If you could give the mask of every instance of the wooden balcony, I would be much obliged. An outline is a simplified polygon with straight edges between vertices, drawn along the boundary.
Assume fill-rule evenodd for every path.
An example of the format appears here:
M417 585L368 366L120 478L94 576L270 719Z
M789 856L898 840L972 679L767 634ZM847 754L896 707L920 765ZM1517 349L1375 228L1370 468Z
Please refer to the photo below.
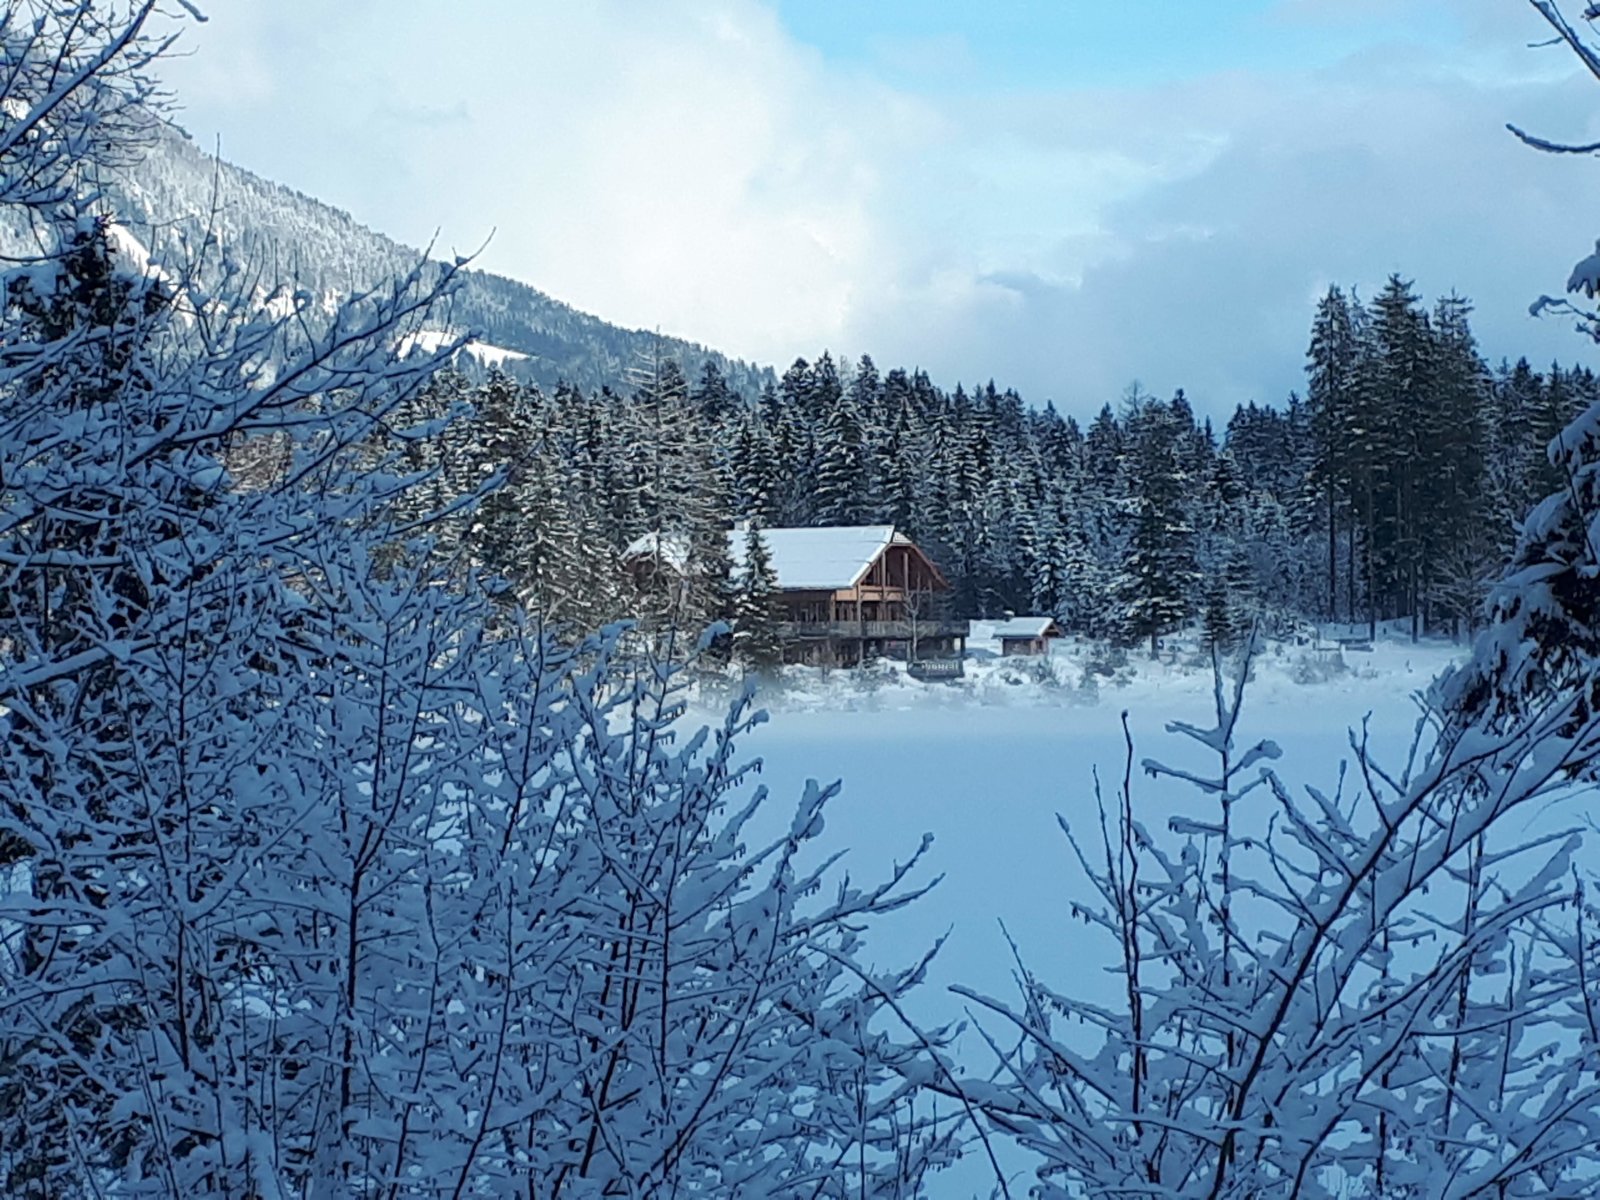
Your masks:
M786 640L837 640L910 641L914 639L970 637L970 622L965 620L927 620L902 620L886 621L872 620L817 622L781 622L778 627L780 636Z

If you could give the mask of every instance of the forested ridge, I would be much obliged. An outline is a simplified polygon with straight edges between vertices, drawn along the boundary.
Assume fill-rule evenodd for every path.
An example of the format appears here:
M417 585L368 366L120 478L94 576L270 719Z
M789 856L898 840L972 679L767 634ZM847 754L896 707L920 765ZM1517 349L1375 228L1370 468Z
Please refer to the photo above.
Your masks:
M502 468L510 482L486 514L459 524L474 561L502 574L553 618L580 626L640 613L616 557L636 537L657 531L703 547L740 518L767 526L893 523L927 549L952 582L951 611L974 618L1022 611L1054 614L1073 632L1126 643L1151 639L1198 618L1211 637L1229 644L1255 619L1280 629L1296 620L1374 621L1412 618L1416 630L1459 632L1472 623L1530 505L1560 485L1547 446L1600 392L1587 368L1484 362L1470 329L1470 303L1453 295L1426 306L1407 281L1394 276L1369 303L1336 286L1317 305L1308 339L1306 392L1278 406L1241 405L1219 430L1181 393L1161 399L1134 386L1086 423L994 385L943 390L920 370L880 369L868 356L845 368L826 353L797 361L752 399L737 394L714 362L689 379L665 350L641 358L626 389L537 388L501 376L482 384L446 376L407 415L414 426L453 411L468 414L441 436L412 442L413 464L433 472L433 502L461 494ZM711 588L688 615L705 621L729 615L727 589Z
M117 244L149 258L171 276L199 269L208 288L245 288L253 302L284 307L289 296L305 291L315 302L298 309L303 319L326 322L343 302L408 273L424 254L365 226L344 211L206 151L180 127L154 113L138 154L101 165L96 185L103 204L130 238ZM471 329L516 378L550 387L562 379L588 387L620 383L635 356L660 342L693 371L709 360L743 388L758 388L771 372L687 340L619 326L575 308L522 281L470 266L450 272L455 286L450 298L428 313L427 329L455 335ZM38 252L26 230L0 212L0 250L22 253ZM428 248L433 277L442 276L456 248L438 244ZM459 357L457 366L470 371L479 366L470 355ZM225 283L228 269L239 272Z

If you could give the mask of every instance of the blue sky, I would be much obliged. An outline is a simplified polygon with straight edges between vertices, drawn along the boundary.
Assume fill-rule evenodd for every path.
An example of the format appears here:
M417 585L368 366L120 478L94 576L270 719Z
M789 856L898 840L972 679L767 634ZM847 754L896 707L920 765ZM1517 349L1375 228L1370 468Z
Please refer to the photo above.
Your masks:
M1488 355L1587 361L1590 347L1560 321L1529 319L1529 302L1559 287L1600 231L1600 163L1535 155L1505 134L1507 120L1555 137L1600 138L1600 91L1560 50L1528 48L1548 32L1524 0L1251 0L988 3L912 0L384 0L279 0L216 7L167 71L191 133L247 167L334 204L408 244L484 250L480 263L621 324L666 330L777 366L823 351L927 369L944 384L993 380L1088 415L1135 380L1160 395L1182 386L1200 410L1222 416L1240 401L1278 402L1299 385L1312 304L1333 281L1373 293L1393 271L1430 297L1457 290L1476 301L1475 328Z

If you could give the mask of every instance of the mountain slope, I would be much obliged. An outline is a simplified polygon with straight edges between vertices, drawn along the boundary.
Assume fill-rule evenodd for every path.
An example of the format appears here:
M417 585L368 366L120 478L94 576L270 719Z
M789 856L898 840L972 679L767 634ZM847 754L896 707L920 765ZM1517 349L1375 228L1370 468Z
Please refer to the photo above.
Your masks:
M125 177L105 181L105 191L122 224L155 261L178 262L209 233L219 239L224 251L268 284L291 283L324 298L327 304L409 271L421 254L361 225L344 212L202 151L181 129L164 127L143 162ZM586 388L621 385L625 370L657 349L657 334L620 328L562 303L526 284L487 272L467 270L449 311L438 315L441 330L476 332L485 344L473 357L479 367L493 365L548 388L562 380ZM707 360L716 362L736 390L752 396L772 372L680 339L661 337L660 352L679 361L692 380Z

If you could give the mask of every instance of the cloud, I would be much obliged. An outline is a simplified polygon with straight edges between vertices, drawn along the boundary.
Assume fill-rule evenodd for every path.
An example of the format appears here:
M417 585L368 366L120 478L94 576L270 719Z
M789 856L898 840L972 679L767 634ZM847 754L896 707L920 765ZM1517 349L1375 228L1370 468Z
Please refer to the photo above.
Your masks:
M744 0L638 5L612 0L580 5L414 1L388 10L357 4L330 16L308 0L286 0L267 11L219 13L194 33L197 54L171 71L201 142L220 129L225 152L244 164L351 210L362 220L415 245L439 233L444 247L475 247L493 233L481 265L515 275L611 320L686 334L744 355L778 359L841 337L881 221L891 218L879 202L881 170L926 144L936 120L924 105L861 76L842 76L790 40L770 10ZM265 82L234 95L216 61L236 62Z
M990 372L1080 414L1114 398L1134 378L1158 393L1184 386L1199 409L1220 415L1243 399L1277 401L1302 383L1301 365L1313 300L1331 282L1359 285L1370 296L1392 271L1413 279L1429 297L1456 289L1476 300L1475 329L1489 354L1569 359L1593 357L1562 323L1527 318L1528 302L1558 285L1590 234L1581 221L1598 178L1590 162L1534 155L1504 132L1504 119L1523 113L1539 128L1586 110L1588 84L1493 86L1398 71L1380 58L1292 82L1251 78L1215 79L1138 95L1075 100L1101 112L1112 108L1134 129L1192 133L1205 161L1103 204L1097 234L1033 253L1034 263L1055 263L1054 273L1020 262L982 272L965 291L940 284L926 300L901 295L873 318L893 356L915 352L935 374ZM1093 130L1063 110L1062 129Z
M878 65L841 65L794 41L770 9L754 0L556 3L349 0L334 10L305 0L215 12L170 74L202 144L220 131L225 155L340 206L405 242L472 248L494 231L482 263L622 324L660 328L780 365L823 348L926 368L945 383L993 379L1084 414L1137 378L1157 393L1184 386L1201 410L1220 414L1242 399L1278 400L1298 383L1312 302L1329 281L1376 287L1394 270L1431 296L1456 288L1477 300L1476 330L1489 353L1575 358L1584 345L1559 325L1526 318L1527 302L1557 285L1596 231L1582 224L1597 169L1586 160L1554 160L1521 148L1502 128L1509 119L1561 138L1591 136L1592 94L1561 56L1524 50L1543 27L1488 0L1428 1L1428 37L1379 35L1331 68L1222 73L1159 86L1022 88L960 72L959 86L936 90L928 63L966 60L953 38L878 47ZM1283 21L1331 20L1323 0L1290 0ZM917 90L884 81L897 67L920 78Z

